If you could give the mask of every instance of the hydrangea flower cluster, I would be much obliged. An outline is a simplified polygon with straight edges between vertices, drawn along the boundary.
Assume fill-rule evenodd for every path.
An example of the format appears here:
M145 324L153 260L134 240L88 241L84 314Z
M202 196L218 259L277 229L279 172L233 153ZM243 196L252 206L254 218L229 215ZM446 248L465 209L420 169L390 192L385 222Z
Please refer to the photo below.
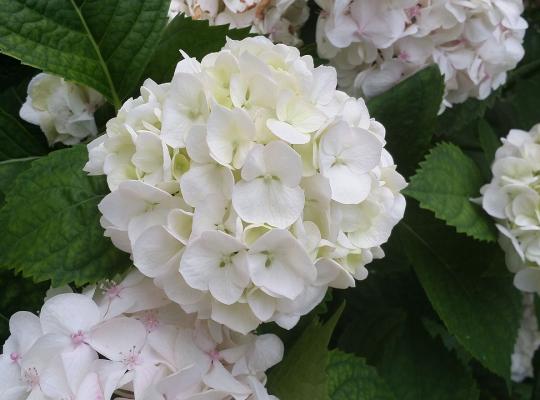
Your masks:
M147 81L141 89L141 97L126 102L115 118L108 122L106 134L89 143L89 161L84 170L92 174L106 174L111 191L99 204L106 233L119 248L132 253L135 266L158 285L187 312L196 312L199 318L209 318L243 334L255 329L261 322L274 321L283 327L290 328L321 301L328 287L346 288L367 277L366 264L384 255L380 246L387 241L393 227L403 216L406 201L399 191L407 185L384 146L384 126L370 118L365 103L336 90L336 71L324 65L314 68L311 56L301 57L297 48L274 44L262 36L236 41L230 39L222 51L208 55L199 62L186 56L178 65L172 82L160 85Z
M272 41L295 46L299 46L303 43L299 37L300 30L309 17L309 9L306 0L202 0L172 0L169 12L169 18L173 18L176 14L182 13L194 19L208 20L211 25L229 24L233 28L240 28L251 27L252 33L269 35Z
M96 91L87 87L65 81L63 78L41 72L31 80L28 87L28 96L20 111L20 117L27 122L40 126L51 146L58 142L68 145L74 145L89 137L94 137L98 134L94 116L94 112L105 103L104 97Z
M533 377L533 367L532 362L535 352L540 345L540 333L535 311L534 295L530 294L523 294L523 313L520 327L511 360L511 368L512 380L516 382L521 382L527 378Z
M116 399L159 400L215 399L278 400L267 393L265 370L279 362L283 354L283 344L277 336L269 334L259 336L238 334L212 321L199 321L186 314L175 304L170 302L152 281L136 271L131 273L119 284L110 283L96 290L89 289L84 293L59 293L47 299L38 316L28 312L16 312L9 321L11 335L3 346L3 353L0 357L0 397L4 400L34 399L47 400L69 399L86 400L94 399L109 400L114 395Z
M352 95L360 95L370 98L389 89L400 81L428 65L437 64L445 79L446 89L444 105L463 102L470 97L485 99L492 91L505 83L507 71L513 69L524 55L522 43L527 23L520 15L523 11L523 0L349 0L345 1L317 0L322 9L317 26L317 43L320 56L327 59L337 68L340 87Z
M482 206L487 213L496 219L497 227L500 232L499 241L506 253L507 265L511 271L516 273L514 283L517 288L526 292L540 292L540 139L540 124L536 124L529 132L520 130L511 130L506 138L502 139L503 145L497 150L492 168L493 177L492 181L481 189L482 197Z

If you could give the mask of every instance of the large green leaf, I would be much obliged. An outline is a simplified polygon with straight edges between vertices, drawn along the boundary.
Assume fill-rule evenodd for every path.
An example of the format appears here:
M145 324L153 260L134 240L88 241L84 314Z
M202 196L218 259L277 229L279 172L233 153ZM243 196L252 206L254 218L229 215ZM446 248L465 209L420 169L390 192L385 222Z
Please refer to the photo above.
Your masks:
M328 400L328 377L325 370L329 360L329 352L327 348L333 331L343 310L343 304L338 311L324 325L319 321L318 317L314 317L301 336L288 350L282 362L272 369L268 378L269 391L283 400Z
M0 267L22 271L23 276L32 278L36 281L52 280L53 285L60 286L72 281L79 285L111 276L130 265L128 257L116 249L109 240L103 236L97 204L108 191L105 180L101 177L89 177L81 170L87 158L86 146L81 145L73 148L56 151L43 158L33 162L31 168L19 174L15 182L8 192L5 205L0 211L0 225L2 229L0 240Z
M30 158L18 159L11 160L5 161L0 161L0 206L3 205L5 196L18 175L29 168L32 161L37 158L31 157Z
M387 148L394 157L399 171L408 176L413 173L417 164L428 149L432 137L436 129L437 116L442 100L444 89L443 79L437 66L431 66L417 73L394 87L390 90L374 98L368 102L368 107L372 116L384 125L386 129Z
M396 399L388 387L386 383L377 373L376 369L366 364L365 360L356 356L335 350L330 353L330 360L327 368L328 378L328 387L330 400L392 400Z
M409 185L405 190L405 194L419 201L421 207L433 211L437 217L445 221L456 228L458 232L467 234L479 240L492 241L496 240L496 233L492 222L479 205L472 203L471 198L478 197L480 188L485 181L477 165L456 146L448 143L443 143L435 147L421 164L419 171L412 177Z
M152 55L166 21L166 13L170 2L166 0L87 0L83 1L67 0L0 0L0 51L35 67L94 88L102 93L118 108L122 99L130 95Z
M404 222L399 225L399 236L409 260L413 266L433 306L449 331L469 353L482 363L488 369L509 381L510 377L510 361L520 320L521 310L521 302L519 294L512 284L512 278L504 265L504 255L496 244L481 243L457 234L453 230L434 218L430 213L419 209L417 205L409 202L407 214Z
M212 52L216 52L220 50L226 42L226 37L239 40L249 36L249 28L229 30L228 25L209 26L209 22L205 20L195 20L186 17L182 14L178 14L169 24L166 29L152 59L148 64L144 76L152 79L157 82L162 83L172 79L176 65L182 58L179 50L185 51L189 56L194 57L200 60L206 55Z

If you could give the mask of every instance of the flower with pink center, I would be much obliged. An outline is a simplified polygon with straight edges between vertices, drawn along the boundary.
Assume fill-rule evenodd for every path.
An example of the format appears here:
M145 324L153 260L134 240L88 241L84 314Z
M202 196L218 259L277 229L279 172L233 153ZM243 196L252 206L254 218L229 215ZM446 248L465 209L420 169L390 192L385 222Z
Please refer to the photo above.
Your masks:
M23 380L29 388L30 390L34 388L39 385L40 380L39 378L39 374L36 368L35 367L31 367L24 370L22 378Z
M105 293L109 300L113 300L115 298L120 297L120 294L124 288L120 285L113 282L115 281L108 281L105 283L110 285L108 287L104 286Z
M145 311L143 316L139 319L143 324L149 333L153 332L153 331L159 327L160 323L157 311L153 310L149 310L151 311Z
M399 52L398 57L400 60L404 61L408 61L410 58L410 56L408 52L402 50L402 51Z
M19 353L15 352L13 352L10 354L10 358L12 362L17 363L19 362L22 357Z
M129 351L128 353L124 355L121 353L123 357L121 361L128 370L132 370L137 366L138 366L142 364L142 360L140 356L140 350L137 350L136 346L133 346Z
M71 335L72 343L76 346L78 346L84 343L86 337L84 332L80 330L75 333Z
M215 349L214 349L207 353L213 361L220 361L221 359L221 357L220 352Z

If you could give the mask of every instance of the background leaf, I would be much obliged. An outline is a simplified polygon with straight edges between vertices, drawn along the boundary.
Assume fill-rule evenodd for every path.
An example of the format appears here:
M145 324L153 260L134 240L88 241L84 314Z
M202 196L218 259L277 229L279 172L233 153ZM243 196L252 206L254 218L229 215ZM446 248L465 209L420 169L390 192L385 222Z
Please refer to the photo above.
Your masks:
M330 400L394 400L396 399L383 379L379 377L375 368L367 365L364 359L339 351L335 350L330 352L330 360L327 368L328 378L328 387Z
M46 292L49 287L49 283L43 283L35 284L32 280L23 278L19 275L16 275L11 271L0 270L0 293L3 293L0 297L0 342L4 342L7 338L9 334L9 317L14 313L18 311L29 311L35 313L41 309Z
M329 352L327 348L330 338L343 309L343 304L326 324L321 324L318 317L314 317L298 340L288 349L282 362L272 369L268 377L268 391L283 400L328 400L328 392L326 368L329 360Z
M169 4L169 0L87 0L83 2L72 0L39 0L30 2L23 0L0 0L0 50L5 53L39 69L94 88L102 93L118 108L122 99L129 96L133 90L152 55L166 21L166 15Z
M400 172L406 176L413 174L417 164L428 149L436 127L437 116L442 100L444 88L443 79L437 65L426 68L400 83L390 90L370 100L368 106L371 116L376 119L385 126L386 130L387 149L393 156Z
M144 76L150 78L159 83L171 81L176 65L183 58L178 50L183 50L190 56L200 60L206 55L210 53L219 51L226 43L226 37L237 40L243 39L248 36L250 28L236 29L229 30L228 25L223 25L209 26L209 22L205 20L195 20L186 17L182 14L178 14L168 25L165 31L152 59L148 64Z
M403 192L408 196L418 200L422 208L433 211L437 217L456 228L458 232L463 233L480 240L492 241L496 240L496 233L492 222L479 205L473 203L470 199L480 196L480 188L485 181L477 165L463 153L457 146L447 143L443 143L436 146L426 157L425 161L421 162L417 174L412 177L409 185Z
M78 286L112 276L130 265L128 256L115 248L108 238L103 237L103 230L99 224L100 214L96 205L108 191L104 177L89 177L81 170L87 159L86 146L80 145L73 148L55 151L43 158L33 162L31 168L19 174L15 182L8 192L5 205L0 211L0 224L3 228L3 233L0 239L0 268L22 271L24 277L31 277L37 282L51 279L54 286L60 286L74 281Z
M396 399L405 400L432 399L449 400L464 399L469 400L478 399L478 393L469 369L456 354L453 348L448 348L437 338L430 336L425 328L423 319L437 320L437 316L433 310L414 272L409 265L401 239L396 231L384 248L387 257L369 264L369 275L366 280L357 282L356 288L341 292L347 303L347 307L336 331L338 348L365 358L368 364L376 368L379 376L386 382Z
M464 236L458 235L442 223L434 219L430 213L419 209L417 205L410 202L404 223L399 224L399 236L409 260L413 267L434 308L451 334L453 334L464 348L489 370L510 381L510 357L513 351L521 314L521 302L519 293L513 286L511 277L503 263L504 255L497 245L476 242Z

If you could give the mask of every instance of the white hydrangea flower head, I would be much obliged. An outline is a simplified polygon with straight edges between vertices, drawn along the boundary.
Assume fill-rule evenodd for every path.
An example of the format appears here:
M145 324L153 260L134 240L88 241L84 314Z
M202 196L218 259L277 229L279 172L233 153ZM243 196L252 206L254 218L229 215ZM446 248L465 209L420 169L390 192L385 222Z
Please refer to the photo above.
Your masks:
M253 334L242 335L212 321L200 321L186 314L146 277L135 270L119 283L107 282L97 288L87 288L83 294L68 292L55 295L47 299L38 316L28 312L18 312L10 318L10 336L5 343L0 358L0 399L30 399L50 400L67 399L97 399L126 398L138 400L184 400L206 398L221 400L241 399L252 400L278 400L266 392L266 370L281 361L283 354L283 344L277 336L270 334L257 336Z
M514 283L517 288L523 291L540 293L540 158L540 124L536 124L530 131L511 130L506 138L502 139L502 146L497 150L492 168L493 178L491 182L482 187L482 206L487 213L496 219L499 232L499 241L506 254L506 262L509 269L516 274L514 278Z
M469 97L484 99L506 81L507 72L515 67L524 55L522 43L527 23L521 16L524 7L522 0L473 0L469 1L453 0L316 0L322 9L317 25L317 42L319 55L327 59L337 68L340 87L352 95L359 95L370 98L387 90L405 78L431 64L436 64L444 76L446 90L444 106L465 101Z
M229 40L222 51L208 55L199 62L186 56L178 65L171 83L159 85L147 80L141 90L141 97L127 102L116 117L107 123L107 133L89 144L89 161L84 170L94 174L106 174L111 192L101 201L102 225L117 247L132 254L135 266L187 312L215 321L241 333L247 333L263 322L274 321L283 327L290 328L321 301L328 287L346 288L367 277L366 264L384 255L381 248L404 213L405 201L400 192L406 184L384 146L385 128L370 117L365 103L336 90L336 71L326 65L315 68L311 56L301 56L296 48L273 43L264 36L237 41Z
M87 87L66 81L60 77L44 73L40 73L31 80L28 87L28 96L20 111L20 117L27 122L40 126L51 146L58 142L68 145L75 145L89 137L94 137L98 134L94 116L94 112L105 103L104 97L96 91Z
M527 378L533 378L533 369L532 362L535 352L540 345L540 333L536 316L535 309L534 294L523 294L523 313L520 327L512 356L511 366L512 380L516 382L521 382Z
M183 14L194 19L208 20L211 25L218 25L229 24L231 28L242 28L251 27L251 33L268 35L272 41L295 46L299 46L303 43L299 37L300 30L309 17L309 9L307 0L172 0L169 10L169 19L173 18L178 14Z

